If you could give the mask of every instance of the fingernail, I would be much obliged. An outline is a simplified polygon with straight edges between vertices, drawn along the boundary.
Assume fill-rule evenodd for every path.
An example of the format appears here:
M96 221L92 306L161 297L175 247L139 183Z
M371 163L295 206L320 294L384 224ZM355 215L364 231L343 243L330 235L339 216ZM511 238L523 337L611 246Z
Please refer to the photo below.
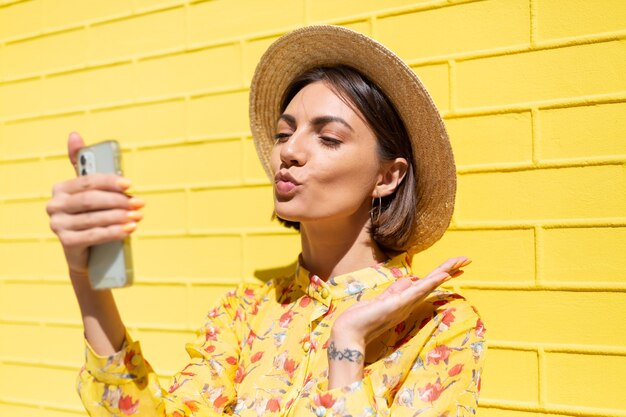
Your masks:
M133 222L132 222L122 225L122 229L125 233L129 233L133 232L136 228L137 227L137 223Z
M145 204L144 200L138 197L132 197L129 201L129 203L132 209L136 209L141 208L145 206Z
M133 210L134 211L129 211L127 214L129 219L133 220L134 221L140 221L143 217L143 213L139 211Z
M411 281L415 282L419 280L420 278L416 276L412 276L410 277Z
M117 179L116 183L120 189L126 190L129 189L132 184L132 182L130 179L124 178L123 177Z

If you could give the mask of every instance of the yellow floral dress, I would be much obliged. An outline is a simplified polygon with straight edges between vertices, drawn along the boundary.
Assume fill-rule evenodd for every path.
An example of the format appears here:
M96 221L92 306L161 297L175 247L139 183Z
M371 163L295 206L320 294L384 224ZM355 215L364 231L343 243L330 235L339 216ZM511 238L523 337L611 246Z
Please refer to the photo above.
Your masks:
M328 369L327 348L330 331L335 319L351 305L362 299L374 298L399 277L411 276L410 259L405 252L382 264L331 278L326 282L298 266L293 274L257 285L245 284L226 294L219 305L210 311L196 341L185 346L191 360L184 369L175 375L169 388L161 388L154 372L142 355L140 345L128 335L122 351L108 357L97 356L87 343L85 365L79 374L77 391L91 416L218 416L231 415L245 417L272 416L316 417L407 416L463 416L476 414L483 360L485 328L474 307L458 294L442 291L433 292L407 320L398 323L367 346L364 378L343 388L327 389Z

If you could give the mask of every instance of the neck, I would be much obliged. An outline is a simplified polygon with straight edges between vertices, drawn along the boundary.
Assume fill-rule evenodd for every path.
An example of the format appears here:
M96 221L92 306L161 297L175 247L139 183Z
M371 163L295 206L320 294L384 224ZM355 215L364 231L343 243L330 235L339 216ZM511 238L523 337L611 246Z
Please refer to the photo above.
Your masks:
M371 237L367 229L369 222L369 216L365 219L353 220L343 223L319 221L307 223L301 223L300 228L302 248L301 262L306 269L315 274L325 281L331 277L351 272L356 270L375 265L388 259Z

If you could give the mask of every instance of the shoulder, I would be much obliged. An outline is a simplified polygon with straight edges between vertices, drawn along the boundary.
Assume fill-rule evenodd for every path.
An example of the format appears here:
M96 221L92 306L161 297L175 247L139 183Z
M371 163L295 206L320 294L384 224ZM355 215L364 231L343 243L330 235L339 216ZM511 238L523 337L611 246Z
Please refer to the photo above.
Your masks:
M463 296L455 292L449 291L439 290L432 293L425 301L428 305L432 306L433 320L436 324L442 324L446 326L464 323L466 327L470 326L482 328L484 333L484 325L480 316L478 309Z

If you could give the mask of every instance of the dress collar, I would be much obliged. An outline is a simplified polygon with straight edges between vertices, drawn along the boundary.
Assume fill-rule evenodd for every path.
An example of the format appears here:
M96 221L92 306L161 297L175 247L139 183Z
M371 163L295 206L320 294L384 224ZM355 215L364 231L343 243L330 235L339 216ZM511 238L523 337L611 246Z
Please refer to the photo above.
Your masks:
M385 262L348 273L332 277L326 282L303 267L299 260L295 272L296 283L299 288L310 297L319 301L326 305L330 305L331 301L358 294L366 290L411 274L411 259L405 251Z

